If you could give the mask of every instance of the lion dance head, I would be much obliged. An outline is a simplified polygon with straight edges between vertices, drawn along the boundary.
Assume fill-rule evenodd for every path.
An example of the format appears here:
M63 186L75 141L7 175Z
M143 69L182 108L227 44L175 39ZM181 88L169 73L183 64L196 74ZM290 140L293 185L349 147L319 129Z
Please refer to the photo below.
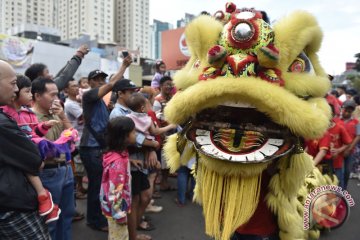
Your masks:
M191 53L191 58L185 67L176 73L174 79L178 92L166 106L165 115L169 122L184 126L182 132L169 137L165 146L165 150L170 169L174 171L194 156L197 160L195 168L196 184L194 200L203 206L207 234L218 239L228 239L237 228L247 223L258 207L263 171L272 172L266 188L266 205L276 217L281 239L308 239L311 234L303 230L301 204L297 199L298 192L305 180L305 176L314 169L312 160L303 150L303 140L321 137L328 127L331 114L324 97L330 86L327 75L320 65L317 55L322 39L322 33L314 17L308 13L300 11L294 13L277 22L273 27L265 21L264 13L253 9L239 9L232 3L227 3L225 12L219 11L212 16L199 16L188 25L185 32L187 44Z

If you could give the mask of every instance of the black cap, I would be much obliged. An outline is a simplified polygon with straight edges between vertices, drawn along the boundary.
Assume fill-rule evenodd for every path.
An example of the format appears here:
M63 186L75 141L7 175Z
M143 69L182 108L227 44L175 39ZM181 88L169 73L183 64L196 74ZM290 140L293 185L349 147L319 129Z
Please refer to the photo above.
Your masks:
M356 89L352 88L346 90L346 94L353 96L357 95L358 93Z
M94 79L100 76L103 76L105 78L109 75L104 72L100 70L93 70L95 71L91 71L88 76L89 81L90 79Z
M131 80L127 79L122 79L118 81L114 84L113 88L113 92L116 92L126 90L134 89L138 89L141 87L137 87Z
M342 89L345 91L346 91L347 87L346 85L345 85L340 85L336 87Z
M356 105L355 101L351 100L347 100L342 104L342 108L351 108L355 109L357 105Z

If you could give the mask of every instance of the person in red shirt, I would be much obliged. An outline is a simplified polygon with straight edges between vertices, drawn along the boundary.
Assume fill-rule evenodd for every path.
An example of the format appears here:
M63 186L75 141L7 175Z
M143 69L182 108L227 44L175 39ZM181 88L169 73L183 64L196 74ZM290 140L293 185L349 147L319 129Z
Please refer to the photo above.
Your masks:
M311 140L309 140L305 141L305 145L306 147L305 151L314 158L314 165L316 166L326 157L328 153L330 148L330 144L331 140L330 135L327 131L321 139Z
M339 181L339 186L343 188L344 186L344 167L343 169L344 163L343 165L344 159L344 152L348 147L352 140L351 138L342 124L340 123L335 119L334 118L329 129L328 128L328 132L330 136L331 141L330 142L330 150L329 155L332 161L333 172L334 172L337 177Z
M330 105L334 107L334 112L335 116L339 116L341 111L342 102L334 95L333 96L333 92L330 92L332 93L326 95L326 99L329 104ZM338 91L334 90L335 93L338 93L336 92Z
M343 189L347 189L348 179L349 181L350 172L354 157L353 152L354 154L354 149L357 143L359 142L360 138L360 128L359 121L356 119L352 117L352 112L353 113L356 107L356 103L352 100L348 100L343 103L343 104L340 118L336 119L336 121L344 127L348 133L351 139L351 142L349 146L344 152L344 183L342 187Z

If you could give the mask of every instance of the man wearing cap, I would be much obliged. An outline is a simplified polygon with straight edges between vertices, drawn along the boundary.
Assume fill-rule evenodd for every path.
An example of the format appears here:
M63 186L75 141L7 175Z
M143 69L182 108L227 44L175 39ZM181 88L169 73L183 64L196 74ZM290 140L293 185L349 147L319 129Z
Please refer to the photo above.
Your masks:
M89 227L101 231L107 231L107 221L102 214L100 206L99 195L103 168L102 165L102 151L105 147L104 135L109 118L109 112L102 98L113 89L114 84L119 81L122 81L123 74L132 61L130 56L124 58L124 60L118 72L113 75L108 83L104 82L108 75L100 70L95 70L89 73L88 79L91 89L83 95L83 113L85 125L84 128L80 143L80 155L88 175L89 182L87 204L87 223Z
M126 106L126 102L132 94L133 93L139 89L132 81L127 79L123 79L123 80L116 83L113 88L113 92L116 94L117 100L113 110L112 110L110 115L110 119L121 116L125 116L130 113L131 113L131 110Z
M352 117L352 114L356 108L357 105L356 105L355 101L351 100L347 100L343 103L342 108L341 116L337 121L341 124L342 124L348 133L351 139L351 143L350 143L348 148L344 151L344 172L343 185L341 186L343 189L347 189L347 186L354 157L353 156L353 151L360 139L360 126L359 121L355 118Z

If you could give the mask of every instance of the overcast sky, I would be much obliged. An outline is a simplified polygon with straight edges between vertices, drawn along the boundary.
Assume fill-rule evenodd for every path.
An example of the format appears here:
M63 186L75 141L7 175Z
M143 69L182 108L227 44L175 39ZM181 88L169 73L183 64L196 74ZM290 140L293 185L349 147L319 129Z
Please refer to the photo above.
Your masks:
M321 49L319 53L321 63L325 69L330 74L341 74L345 69L345 62L355 61L354 54L360 52L360 0L348 0L344 1L334 0L303 0L299 1L293 0L289 1L281 0L240 0L238 1L232 1L239 7L254 7L257 9L266 11L272 21L280 18L298 9L306 10L315 15L324 33L324 37ZM183 18L186 12L192 14L197 15L202 11L207 11L212 14L218 10L224 10L226 1L222 0L150 0L150 25L153 19L172 23L176 28L176 20Z

